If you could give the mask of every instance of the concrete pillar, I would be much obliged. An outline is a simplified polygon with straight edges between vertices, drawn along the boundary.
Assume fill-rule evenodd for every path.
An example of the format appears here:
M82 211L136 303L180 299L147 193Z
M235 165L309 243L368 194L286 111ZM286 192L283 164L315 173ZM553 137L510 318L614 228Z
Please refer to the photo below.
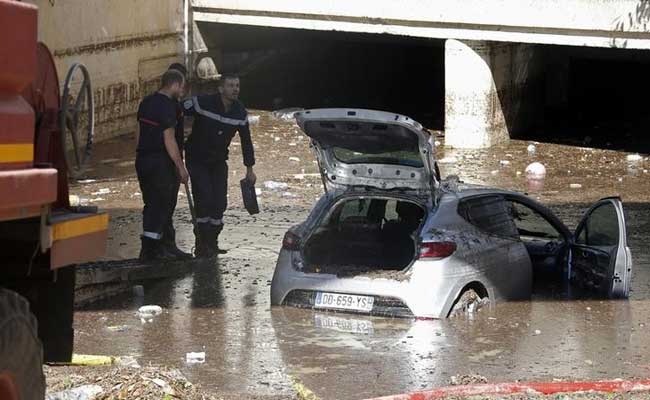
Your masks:
M462 41L449 39L445 43L445 125L446 145L458 148L484 148L505 141L521 132L531 128L536 120L537 110L541 111L543 92L542 66L537 57L534 45L486 42L482 41Z

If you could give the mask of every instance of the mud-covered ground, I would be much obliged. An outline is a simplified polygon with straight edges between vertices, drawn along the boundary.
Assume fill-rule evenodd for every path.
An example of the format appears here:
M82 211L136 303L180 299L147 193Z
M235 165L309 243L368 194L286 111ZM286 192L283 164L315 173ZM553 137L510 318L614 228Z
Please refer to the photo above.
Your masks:
M323 189L308 142L293 123L273 118L262 111L259 124L252 128L258 161L256 168L262 213L251 217L242 208L238 182L244 175L238 143L231 145L229 209L222 241L229 253L216 261L203 263L184 278L144 283L144 298L130 293L80 309L75 316L75 352L135 357L141 365L162 365L179 370L191 381L223 398L292 399L302 387L323 399L358 399L419 390L451 384L453 376L479 374L490 382L640 378L650 376L650 307L647 238L650 230L648 161L644 156L639 160L624 153L539 143L532 154L528 150L529 142L513 141L508 145L480 151L438 149L443 176L456 173L466 181L522 190L550 205L573 228L586 208L600 197L619 195L624 199L628 220L628 237L636 261L630 301L571 300L564 287L548 288L535 294L533 301L501 304L468 317L439 321L420 321L354 316L288 308L270 308L269 286L283 234L291 226L304 218ZM125 136L97 145L94 164L84 180L73 185L71 192L111 212L111 229L107 259L136 258L139 247L141 197L134 171L133 138ZM186 199L181 192L176 219L179 245L189 251L194 243ZM544 185L529 186L523 172L531 161L540 161L548 168ZM158 304L165 310L150 323L142 323L135 311L143 304ZM206 352L204 364L186 364L188 352ZM286 188L268 190L264 182L286 183Z

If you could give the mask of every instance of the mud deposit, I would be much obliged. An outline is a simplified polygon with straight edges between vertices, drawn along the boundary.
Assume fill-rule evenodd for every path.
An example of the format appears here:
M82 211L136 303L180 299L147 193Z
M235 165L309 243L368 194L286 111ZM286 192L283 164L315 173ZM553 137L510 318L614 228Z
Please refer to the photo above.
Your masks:
M440 321L388 319L287 308L270 308L269 285L284 232L307 215L309 207L322 192L319 172L306 142L294 124L272 118L268 113L256 113L262 116L253 131L259 161L257 167L262 213L251 217L243 211L236 183L245 174L237 144L231 153L231 193L222 244L231 251L216 261L203 263L184 278L145 283L143 298L128 294L78 310L75 317L75 345L77 353L134 356L142 366L151 363L179 369L190 381L225 398L285 398L295 395L294 377L322 399L358 399L420 390L450 384L452 376L479 374L490 382L634 378L650 376L650 279L647 243L650 226L648 159L629 162L626 153L538 143L534 154L528 153L529 142L512 141L510 145L482 151L438 150L443 175L458 174L466 181L527 191L550 206L573 228L586 208L600 197L622 195L627 214L628 236L635 262L631 301L575 300L566 288L556 287L539 294L530 302L499 304L466 317ZM132 258L138 255L141 199L133 165L132 138L124 137L99 145L94 164L84 182L73 185L72 192L109 211L112 217L108 259ZM176 223L180 247L191 250L193 238L186 198L180 193ZM533 161L543 162L547 170L546 180L531 187L522 171ZM161 305L163 313L144 325L136 314L138 307L146 304ZM206 352L204 364L186 364L186 353ZM280 189L269 189L268 181L287 183Z

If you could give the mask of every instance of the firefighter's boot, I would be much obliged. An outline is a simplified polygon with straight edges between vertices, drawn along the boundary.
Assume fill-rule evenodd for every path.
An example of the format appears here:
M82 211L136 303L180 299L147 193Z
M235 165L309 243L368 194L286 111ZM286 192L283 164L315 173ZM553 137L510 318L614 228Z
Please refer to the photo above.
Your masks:
M197 227L196 232L195 257L200 258L208 258L216 256L212 243L214 243L216 234L214 229L207 224L202 224Z
M165 260L169 260L174 258L174 256L166 250L161 240L154 239L142 236L141 237L141 250L139 255L139 259L144 262Z
M219 237L223 229L223 224L215 226L215 231L214 250L217 255L224 254L226 254L228 251L224 249L219 247Z
M164 246L166 251L175 258L182 260L188 260L192 258L192 254L184 252L177 247L175 237L175 230L168 230L163 236L162 241L163 246Z

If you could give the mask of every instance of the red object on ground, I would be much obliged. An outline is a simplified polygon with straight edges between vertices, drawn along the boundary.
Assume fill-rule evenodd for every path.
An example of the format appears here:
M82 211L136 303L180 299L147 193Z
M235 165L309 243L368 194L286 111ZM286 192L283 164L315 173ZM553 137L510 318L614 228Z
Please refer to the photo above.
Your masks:
M452 396L461 397L483 395L539 394L544 395L562 393L593 392L612 393L650 391L650 380L629 381L623 380L616 380L612 381L570 382L515 383L482 384L444 387L426 391L382 397L368 400L422 400L439 399Z

